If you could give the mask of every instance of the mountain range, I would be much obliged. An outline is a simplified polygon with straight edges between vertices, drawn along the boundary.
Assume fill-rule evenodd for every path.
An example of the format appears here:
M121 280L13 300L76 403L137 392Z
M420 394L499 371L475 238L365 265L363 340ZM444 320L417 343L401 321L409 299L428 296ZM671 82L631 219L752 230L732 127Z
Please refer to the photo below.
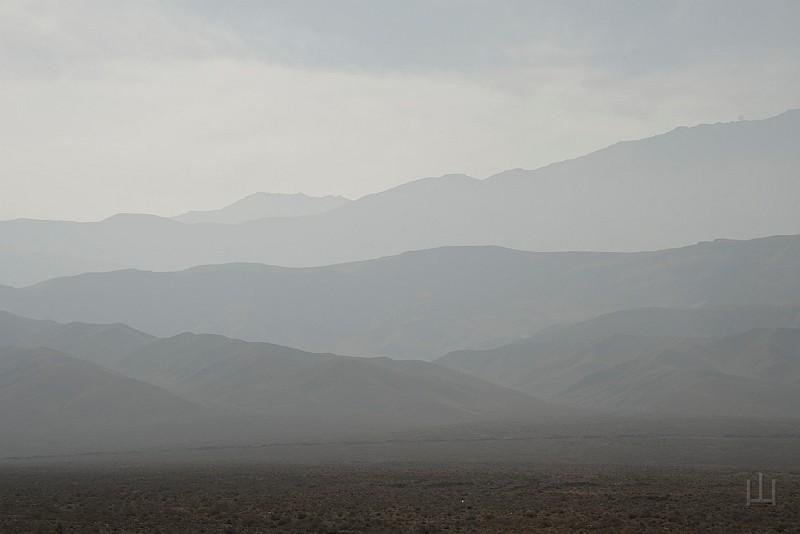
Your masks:
M612 366L606 370L588 374L573 387L556 396L561 400L615 413L640 413L675 415L781 418L796 418L800 399L800 329L759 329L719 339L703 340L688 340L644 352L634 360Z
M0 424L5 431L0 436L0 453L8 455L146 447L230 445L293 439L315 439L419 429L485 421L522 421L578 413L453 370L420 361L397 361L309 353L268 343L251 343L215 335L182 334L162 340L121 325L65 324L27 319L4 312L0 314Z
M332 210L347 204L350 200L340 196L313 197L301 193L293 194L280 194L260 192L255 193L218 210L192 211L173 217L173 220L185 223L209 223L238 224L261 219L279 217L294 217L317 214Z
M549 326L585 320L606 313L642 307L698 308L703 307L760 307L795 306L800 300L800 236L784 236L744 241L718 240L676 249L636 253L533 253L493 247L452 247L406 253L369 261L314 268L288 268L251 264L213 265L175 272L116 271L59 278L25 288L0 288L0 309L34 318L95 323L120 322L153 335L170 336L187 331L218 334L250 341L264 341L315 352L330 352L360 356L383 356L429 360L455 350L489 348L513 342Z
M528 339L490 350L453 352L437 360L438 364L520 390L531 392L553 401L619 414L647 413L660 415L797 417L796 408L800 403L800 308L693 309L644 309L619 312L572 325L550 328Z
M767 119L679 128L659 136L617 144L585 156L531 171L513 169L482 180L456 174L420 180L358 199L258 193L218 210L195 211L169 218L143 214L119 214L98 222L19 220L0 222L0 435L0 456L173 447L219 447L392 435L399 432L447 432L458 425L504 429L546 421L597 421L595 417L737 418L796 421L800 395L800 169L800 110Z
M619 143L588 155L535 170L510 170L482 180L460 174L423 179L343 204L336 209L298 216L262 218L258 207L255 221L247 205L259 205L261 196L213 213L180 216L178 220L147 215L121 214L99 222L81 223L58 221L13 220L0 223L0 253L16 259L0 267L0 284L21 286L56 276L129 267L150 270L176 270L207 263L254 262L288 266L315 266L369 259L414 250L457 245L494 245L525 250L599 250L626 251L658 249L722 237L740 239L800 232L800 180L796 179L800 161L796 140L800 137L800 111L793 110L769 119L684 127L651 138ZM206 220L207 224L185 224L179 220ZM322 204L320 199L305 206Z
M0 438L1 456L182 447L213 447L293 440L345 439L349 436L378 436L455 427L467 424L491 424L493 428L513 428L519 424L579 424L590 414L685 417L742 417L795 420L800 398L800 308L685 309L649 308L612 313L579 323L551 327L530 338L493 350L452 352L433 363L312 353L267 343L242 341L217 335L185 333L161 339L120 324L61 323L23 318L6 312L0 313L0 422L5 431Z

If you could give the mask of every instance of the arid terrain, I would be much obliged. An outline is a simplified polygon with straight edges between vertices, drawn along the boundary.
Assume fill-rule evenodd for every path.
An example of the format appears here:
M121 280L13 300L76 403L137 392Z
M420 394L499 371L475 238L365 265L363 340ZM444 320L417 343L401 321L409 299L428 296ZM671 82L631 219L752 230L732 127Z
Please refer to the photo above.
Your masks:
M800 0L403 0L120 1L0 0L0 534L344 533L800 533L800 73Z
M793 470L768 473L778 479L779 504L744 507L745 471L722 468L612 467L518 465L514 466L393 464L327 466L256 465L200 466L73 466L5 467L0 472L0 531L5 532L323 532L640 532L645 531L796 532L800 523L800 472Z

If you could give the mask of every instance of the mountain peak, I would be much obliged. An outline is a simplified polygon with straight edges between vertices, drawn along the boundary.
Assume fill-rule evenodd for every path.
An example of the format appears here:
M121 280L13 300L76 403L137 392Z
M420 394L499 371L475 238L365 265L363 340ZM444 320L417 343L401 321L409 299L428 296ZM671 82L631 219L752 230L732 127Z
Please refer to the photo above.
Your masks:
M205 223L238 224L260 219L282 217L295 217L319 214L338 208L350 202L347 198L339 196L330 196L316 197L300 193L287 194L283 193L256 192L218 210L198 211L191 211L172 218L183 223Z
M124 213L115 214L100 221L103 223L132 223L134 224L139 223L162 224L171 224L173 220L152 214L138 213Z

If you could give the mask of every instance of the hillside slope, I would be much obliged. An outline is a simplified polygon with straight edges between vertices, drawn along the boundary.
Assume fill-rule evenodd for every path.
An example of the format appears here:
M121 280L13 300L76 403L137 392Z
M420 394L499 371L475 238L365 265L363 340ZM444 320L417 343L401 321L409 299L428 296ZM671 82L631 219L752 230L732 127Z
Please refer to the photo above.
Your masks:
M698 416L797 417L796 408L800 399L800 308L762 309L744 308L713 310L635 310L613 314L570 326L549 329L529 339L492 350L453 352L437 360L439 364L523 391L536 391L538 395L556 402L591 408L616 414L634 414Z
M714 340L694 340L678 343L651 356L644 356L599 372L588 374L579 382L555 397L561 400L618 413L642 413L693 416L770 417L798 418L797 408L800 404L800 329L757 329L733 336Z
M427 362L347 357L328 354L314 354L265 343L250 343L213 335L182 334L175 337L160 340L130 354L118 364L117 369L126 374L158 385L200 402L231 407L283 425L310 426L319 429L394 429L487 420L552 416L567 412L532 398L455 371L439 367Z
M459 372L422 361L395 361L384 358L371 359L311 353L272 344L247 342L216 335L186 333L166 339L154 338L121 325L59 324L48 321L38 321L0 313L0 345L15 343L34 347L8 349L22 353L54 355L37 367L39 373L48 372L47 379L34 386L24 380L10 379L8 383L31 393L34 388L41 407L49 406L58 412L64 388L76 395L84 388L91 403L93 387L109 383L102 393L111 395L113 378L128 378L114 402L104 404L121 422L132 418L123 410L140 405L129 384L149 385L152 391L141 388L142 402L155 401L168 393L193 402L210 416L225 416L230 434L224 434L231 442L254 436L264 439L315 438L349 433L384 432L487 421L539 419L577 413ZM89 409L83 412L88 422L106 423ZM51 350L54 346L71 348L73 358ZM47 422L32 424L47 436ZM215 428L207 433L209 439L220 436ZM153 422L170 412L153 413ZM158 408L149 404L140 415L147 420L146 410ZM63 371L60 362L71 363ZM104 368L84 360L100 362ZM250 429L246 421L256 421Z
M523 391L535 391L542 396L554 396L574 385L587 375L664 350L686 339L731 337L755 329L800 328L800 307L759 308L746 306L729 308L702 308L688 309L650 308L627 310L606 314L580 323L550 327L531 337L493 349L456 351L438 358L435 363ZM752 354L748 344L730 348L747 354Z
M70 452L116 450L223 443L229 438L230 427L247 428L241 422L231 421L155 386L123 376L86 361L74 358L52 350L0 347L0 442L0 455L62 454Z

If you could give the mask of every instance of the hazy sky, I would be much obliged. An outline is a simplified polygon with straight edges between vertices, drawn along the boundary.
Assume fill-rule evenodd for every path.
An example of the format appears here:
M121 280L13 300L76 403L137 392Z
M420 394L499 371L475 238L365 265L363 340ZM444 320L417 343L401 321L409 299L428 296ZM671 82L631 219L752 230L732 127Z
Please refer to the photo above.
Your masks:
M480 178L511 167L533 168L626 139L646 136L686 124L766 117L800 105L800 1L564 1L440 0L286 1L0 1L0 219L17 217L99 219L120 211L164 214L216 207L255 191L339 194L356 197L420 177L460 171Z

